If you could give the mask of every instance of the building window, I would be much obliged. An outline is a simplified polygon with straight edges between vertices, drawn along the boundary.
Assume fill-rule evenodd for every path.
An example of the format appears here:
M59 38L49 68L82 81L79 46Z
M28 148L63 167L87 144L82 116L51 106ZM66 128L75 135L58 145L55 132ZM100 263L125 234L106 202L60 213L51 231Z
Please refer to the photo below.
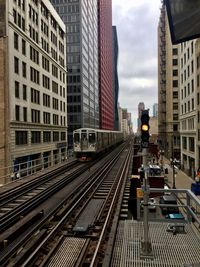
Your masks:
M50 124L51 123L50 118L51 120L51 114L47 112L43 112L43 123L46 124Z
M43 94L43 105L47 107L50 107L50 96L46 94Z
M14 72L17 74L19 74L19 59L16 57L14 57Z
M22 39L22 54L25 55L26 55L26 41Z
M173 120L178 120L178 114L173 114Z
M195 144L194 146L195 142L193 137L189 137L189 151L194 152L194 150Z
M53 125L59 125L59 116L57 114L53 114Z
M173 66L177 66L178 64L178 59L173 59Z
M16 105L15 108L15 117L16 121L20 121L20 106Z
M49 131L44 131L43 134L43 142L51 142L51 132Z
M31 88L31 102L36 104L40 104L40 92L38 90Z
M178 110L178 103L173 103L173 110Z
M31 142L32 144L37 143L41 143L41 132L39 131L31 131Z
M178 76L178 71L179 70L175 69L173 71L173 76ZM183 74L182 76L182 81L183 79Z
M16 131L15 134L15 144L18 145L23 145L27 144L27 139L28 141L27 135L28 137L28 132L26 131Z
M42 57L42 65L43 69L44 69L49 72L49 60L47 59L43 56Z
M176 91L174 92L173 93L173 97L174 99L178 99L178 92Z
M53 132L53 139L54 143L55 141L59 141L59 132Z
M35 83L38 84L39 84L40 81L39 76L39 71L38 71L32 67L30 67L30 80Z
M191 82L192 92L194 92L194 82L193 78Z
M53 92L57 94L58 94L58 84L54 81L52 81L52 92Z
M50 89L50 81L49 77L48 77L44 75L42 76L43 82L43 87L47 89Z
M52 105L53 109L58 110L59 109L58 104L58 99L54 98L52 100Z
M23 85L23 100L27 100L27 86L25 85Z
M192 98L192 110L194 110L194 98Z
M27 122L27 107L23 107L23 118L24 122Z
M30 48L30 59L37 64L39 64L39 52L35 50L31 45Z
M173 87L178 87L178 80L173 80Z
M18 98L20 97L19 92L19 82L17 81L15 81L15 97Z
M19 43L19 38L17 33L14 33L14 48L18 50L19 46L18 41Z
M17 13L15 9L13 9L13 15L14 23L17 24Z
M40 111L39 110L31 109L31 119L32 123L40 123Z
M173 131L176 132L178 131L178 125L176 124L174 125L173 126Z
M187 138L186 137L182 137L182 139L183 149L187 149Z
M177 55L178 53L178 49L177 48L173 48L173 55Z
M26 63L24 62L22 62L22 74L25 79L26 77Z
M66 140L66 132L61 132L61 141L62 141Z

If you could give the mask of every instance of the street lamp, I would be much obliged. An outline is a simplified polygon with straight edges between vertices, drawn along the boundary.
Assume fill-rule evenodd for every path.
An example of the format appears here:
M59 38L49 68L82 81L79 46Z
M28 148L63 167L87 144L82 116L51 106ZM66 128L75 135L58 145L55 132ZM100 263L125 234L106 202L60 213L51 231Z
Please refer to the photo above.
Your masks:
M170 159L172 166L172 188L175 189L176 188L175 183L175 174L176 176L175 171L175 163L174 158L170 158Z

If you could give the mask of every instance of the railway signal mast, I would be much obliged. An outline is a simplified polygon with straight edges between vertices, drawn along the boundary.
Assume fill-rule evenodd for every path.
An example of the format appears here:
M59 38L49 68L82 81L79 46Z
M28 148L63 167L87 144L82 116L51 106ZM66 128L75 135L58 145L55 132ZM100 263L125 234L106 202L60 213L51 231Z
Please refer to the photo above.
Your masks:
M150 129L149 122L150 117L149 116L149 110L144 110L142 111L141 120L141 144L143 159L143 165L144 171L143 184L142 188L144 193L143 200L144 198L144 217L143 215L144 221L144 235L141 246L141 258L148 258L152 259L153 255L151 242L149 236L148 214L149 196L150 191L149 189L148 176L148 172L149 168L147 164L147 155L149 144L149 136L150 138L149 129Z
M149 116L149 110L144 110L142 111L141 120L141 144L142 148L148 148L149 146L149 136L150 138L149 129L150 129L149 122L150 117Z

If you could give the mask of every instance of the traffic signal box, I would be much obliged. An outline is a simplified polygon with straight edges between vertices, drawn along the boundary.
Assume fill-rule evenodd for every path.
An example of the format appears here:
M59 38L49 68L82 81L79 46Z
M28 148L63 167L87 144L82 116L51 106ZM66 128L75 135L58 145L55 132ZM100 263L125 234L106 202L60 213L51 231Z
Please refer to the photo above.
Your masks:
M149 116L149 110L144 110L142 111L141 120L141 144L142 148L148 148L149 146L149 136L150 138L149 129L150 129L149 122L150 117Z

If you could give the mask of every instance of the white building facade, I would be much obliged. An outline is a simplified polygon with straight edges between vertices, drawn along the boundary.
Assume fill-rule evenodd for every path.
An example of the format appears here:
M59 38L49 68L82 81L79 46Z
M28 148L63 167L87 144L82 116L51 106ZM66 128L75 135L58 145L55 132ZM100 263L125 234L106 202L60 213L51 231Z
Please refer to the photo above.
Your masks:
M0 37L0 45L3 52L3 59L1 59L1 66L0 75L4 77L0 82L1 96L0 102L7 106L7 109L1 110L2 119L7 121L4 130L6 137L3 141L6 148L4 150L0 149L1 164L1 168L5 168L4 172L5 178L3 182L7 179L10 172L20 172L21 176L33 173L40 169L51 166L65 159L67 152L67 106L66 83L66 47L65 26L53 7L49 1L28 0L14 1L4 1L1 12L6 12L4 17L1 22Z

